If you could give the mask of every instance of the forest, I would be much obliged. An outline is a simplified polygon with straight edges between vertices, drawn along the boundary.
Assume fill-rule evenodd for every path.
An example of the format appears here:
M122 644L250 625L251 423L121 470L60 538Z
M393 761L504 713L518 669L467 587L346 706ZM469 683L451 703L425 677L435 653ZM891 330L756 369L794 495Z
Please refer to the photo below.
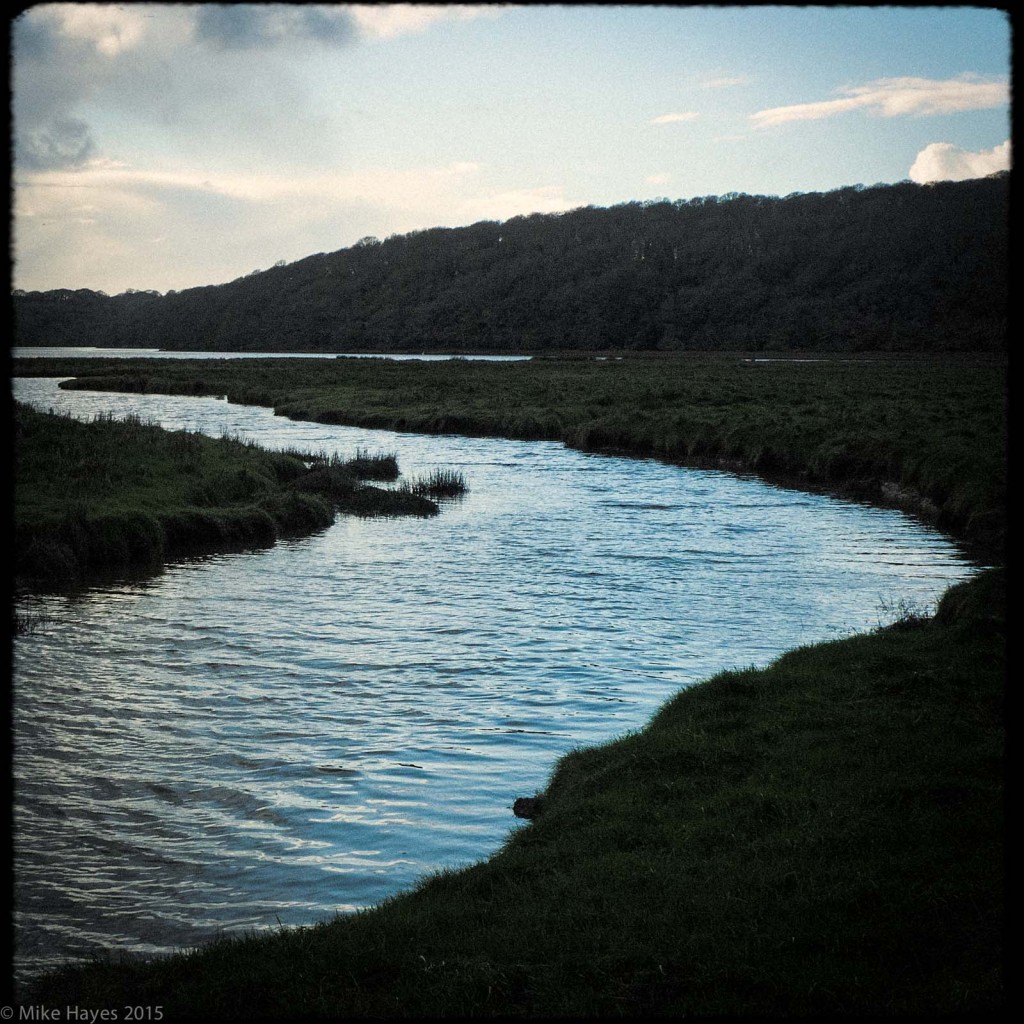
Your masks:
M1008 289L1008 171L985 178L959 182L860 186L780 197L742 194L637 202L410 232L381 240L368 236L351 247L252 272L231 282L168 292L130 290L115 296L86 289L13 293L15 345L137 347L198 351L423 352L505 353L643 351L746 351L899 352L1000 351L1005 348Z

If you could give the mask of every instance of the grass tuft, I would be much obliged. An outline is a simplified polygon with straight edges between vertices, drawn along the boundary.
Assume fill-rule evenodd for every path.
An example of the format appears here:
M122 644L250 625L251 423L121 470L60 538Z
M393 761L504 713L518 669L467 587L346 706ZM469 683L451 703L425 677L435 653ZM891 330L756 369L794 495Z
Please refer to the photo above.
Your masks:
M464 476L460 471L448 469L434 469L427 476L411 481L410 490L415 494L436 498L452 499L464 496L468 491L468 486Z

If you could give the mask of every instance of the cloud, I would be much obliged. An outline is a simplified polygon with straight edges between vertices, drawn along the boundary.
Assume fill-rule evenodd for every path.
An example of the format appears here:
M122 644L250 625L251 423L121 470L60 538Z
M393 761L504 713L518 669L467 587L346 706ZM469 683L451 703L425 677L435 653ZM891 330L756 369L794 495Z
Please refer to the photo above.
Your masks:
M117 62L114 58L138 47L143 37L139 19L131 16L120 19L117 12L100 5L44 4L26 11L14 21L12 29L12 81L15 118L19 129L23 131L36 129L58 117L69 115L72 108L89 99L97 87L107 80Z
M135 48L139 45L146 33L146 20L145 5L130 5L59 3L42 5L39 10L40 17L50 21L54 32L68 39L83 43L105 57L111 58Z
M509 8L504 5L481 5L388 3L367 5L349 5L348 11L363 35L378 39L388 39L403 35L422 32L441 21L468 21L480 18L499 16Z
M704 88L714 89L715 88L726 88L749 84L753 81L749 75L739 75L737 76L723 76L706 79L701 83Z
M173 146L180 157L195 161L216 152L216 162L247 166L318 161L323 167L346 157L345 121L313 94L294 53L300 45L334 50L425 29L436 24L502 14L507 8L453 5L126 4L40 4L26 11L12 22L14 158L21 172L84 162L98 154L123 156L164 145ZM74 149L62 127L72 122L89 126L90 147ZM138 146L127 134L137 131Z
M24 12L13 20L11 32L12 50L20 59L43 59L54 46L54 28L46 18L26 16L28 12Z
M487 168L471 160L401 169L378 166L345 173L267 174L213 173L197 168L147 170L96 159L75 173L37 172L15 194L19 250L16 265L19 287L92 287L114 292L130 288L180 288L230 280L259 266L268 267L278 258L300 259L316 251L333 251L371 234L380 237L443 225L455 226L537 212L559 212L583 205L579 199L568 199L561 185L549 184L512 188L487 181Z
M1005 80L983 81L974 75L966 74L952 79L937 80L909 77L880 79L862 86L848 87L838 90L843 98L765 109L751 115L751 123L758 128L771 127L793 121L823 119L857 109L863 109L880 116L891 117L912 115L929 116L996 107L1009 102L1009 86Z
M70 169L83 166L95 153L96 147L87 124L75 118L61 117L43 126L28 132L22 137L19 152L20 167L30 170Z
M329 45L345 44L354 37L353 17L345 8L336 7L272 4L251 5L247 4L202 4L195 11L195 38L223 49L252 49L298 41L312 41Z
M645 182L649 184L658 185L663 185L669 183L671 176L669 173L662 172L649 175L645 177Z
M290 201L325 200L344 202L382 202L395 209L417 209L423 200L432 201L443 196L454 201L467 194L484 169L480 162L456 161L443 165L400 169L378 166L350 172L311 172L290 174L217 172L184 168L155 170L133 167L110 160L97 159L91 161L74 175L41 173L34 175L30 183L33 187L60 192L66 190L94 190L99 195L145 194L153 197L179 195L187 192L208 194L256 206ZM527 195L545 199L544 205L558 204L554 185L493 194L502 201Z
M178 160L244 167L315 161L328 164L345 144L332 111L317 103L291 45L305 41L307 51L329 40L335 49L357 32L345 10L281 5L224 7L165 4L128 5L129 13L145 12L143 20L121 21L113 15L78 19L72 5L43 5L27 11L15 21L12 77L15 162L20 172L72 165L66 143L57 146L58 127L71 121L89 125L94 147L77 152L79 164L100 154L128 158L137 164L157 159L160 148L173 153Z
M659 125L676 123L691 122L699 118L700 114L696 112L681 112L669 113L653 118L650 123Z
M130 5L124 8L89 4L42 4L25 11L12 25L12 80L15 160L21 170L77 166L93 156L97 147L81 111L106 88L118 82L121 68L141 62L139 54L145 52L149 28L148 5ZM130 87L119 90L125 95L135 96L138 92Z
M989 150L969 151L949 143L932 143L925 147L917 156L908 174L911 180L920 183L935 181L958 181L982 177L999 171L1011 169L1011 143L1007 140Z
M160 206L170 217L187 196L193 203L214 201L234 204L239 215L273 225L275 217L302 217L304 212L358 204L379 207L400 215L418 214L434 208L445 211L444 216L461 217L465 210L500 210L503 217L534 209L549 210L570 208L554 185L494 194L479 184L482 164L461 160L443 166L396 169L378 166L345 173L310 172L294 174L217 172L184 168L158 170L135 168L104 160L94 160L71 177L66 174L39 172L22 185L26 198L21 215L38 215L48 208L64 210L69 202L80 203L86 193L98 208L143 204Z
M402 170L380 167L345 173L302 172L292 174L183 171L153 171L113 168L97 170L93 177L96 182L153 191L165 190L203 192L253 204L269 204L312 201L381 203L397 209L416 208L420 202L431 202L448 193L456 194L480 169L480 164L468 161L457 161L444 166L411 168Z

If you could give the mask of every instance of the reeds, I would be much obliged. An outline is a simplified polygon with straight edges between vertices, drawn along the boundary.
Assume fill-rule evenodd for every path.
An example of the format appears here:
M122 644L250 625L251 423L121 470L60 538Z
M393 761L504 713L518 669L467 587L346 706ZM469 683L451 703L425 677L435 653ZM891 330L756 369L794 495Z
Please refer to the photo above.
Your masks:
M372 454L367 450L361 447L357 447L355 455L344 464L358 479L388 482L397 480L400 475L396 453L380 453Z
M29 635L54 623L54 618L47 613L34 610L26 610L20 612L16 609L12 609L12 635L17 636Z
M425 476L413 480L410 484L410 489L413 493L439 499L454 499L464 496L468 491L468 485L464 476L460 471L450 469L436 468Z

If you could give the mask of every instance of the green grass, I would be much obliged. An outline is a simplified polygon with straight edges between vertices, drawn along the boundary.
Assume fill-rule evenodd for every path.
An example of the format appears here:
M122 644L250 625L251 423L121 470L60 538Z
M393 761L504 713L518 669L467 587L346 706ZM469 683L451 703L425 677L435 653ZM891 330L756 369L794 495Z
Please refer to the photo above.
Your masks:
M468 485L464 476L460 471L439 468L433 470L425 476L417 479L410 484L411 490L415 493L433 498L450 499L464 496L468 490Z
M14 370L25 375L78 375L67 387L197 394L226 394L231 401L268 406L292 418L376 428L562 441L571 446L761 474L768 479L805 488L822 488L912 511L983 553L988 560L1001 560L1005 534L1006 366L999 357L953 356L753 363L737 356L695 355L602 360L571 358L502 363L462 360L427 362L376 359L214 360L22 360Z
M360 447L353 458L347 462L348 470L361 479L365 480L370 479L391 482L396 481L400 475L396 453L382 453L374 454L365 449Z
M409 491L388 490L363 483L364 478L393 479L399 475L395 456L359 452L349 462L323 453L273 453L237 439L207 437L193 431L167 431L132 416L121 420L103 416L87 424L66 416L43 414L19 403L15 409L15 574L24 583L64 584L86 582L99 576L135 570L152 571L172 557L271 544L280 536L310 533L330 525L338 511L362 515L435 515L439 507L427 498Z
M467 869L438 874L376 908L309 928L228 941L149 963L98 964L67 969L44 979L29 1000L52 1006L162 1005L167 1016L294 1017L938 1014L995 1012L1003 1006L1003 582L997 570L950 590L933 620L912 616L876 632L790 652L767 669L724 673L677 694L642 731L565 756L553 769L540 817L516 832L493 858Z

